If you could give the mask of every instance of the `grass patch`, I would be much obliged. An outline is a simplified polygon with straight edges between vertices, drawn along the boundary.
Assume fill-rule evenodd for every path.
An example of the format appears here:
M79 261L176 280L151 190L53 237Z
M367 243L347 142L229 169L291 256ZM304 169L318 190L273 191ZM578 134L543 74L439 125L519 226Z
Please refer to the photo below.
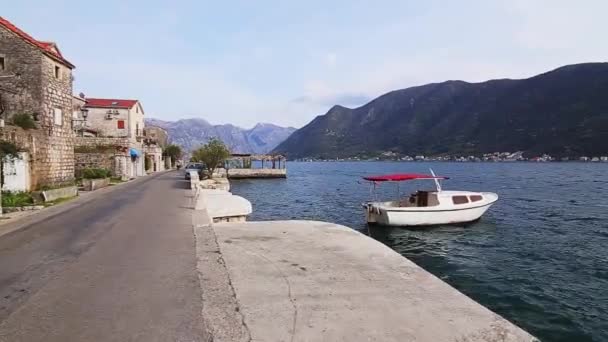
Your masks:
M2 191L2 207L16 207L29 206L35 204L31 194L26 192L18 192Z
M72 197L61 198L54 201L46 202L43 203L44 206L47 207L53 206L59 204L70 201L74 199L78 198L78 196L70 196Z
M119 177L112 177L110 180L110 185L113 185L128 182L125 180L123 180Z

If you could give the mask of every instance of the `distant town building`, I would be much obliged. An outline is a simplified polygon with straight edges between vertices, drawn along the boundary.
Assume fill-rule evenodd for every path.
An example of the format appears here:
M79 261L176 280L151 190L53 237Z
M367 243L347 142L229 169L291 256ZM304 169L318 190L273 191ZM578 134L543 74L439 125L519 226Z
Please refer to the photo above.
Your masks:
M102 136L108 137L127 138L132 142L141 142L143 138L144 126L144 111L139 101L135 100L112 99L92 98L87 97L85 106L88 110L88 126L98 130Z
M85 102L83 107L86 111L74 109L73 114L79 124L75 141L76 161L76 173L90 167L109 168L115 176L125 179L138 177L146 174L146 170L144 134L144 108L138 100L113 99L101 98L90 98L83 95L77 97L84 98ZM76 108L79 100L74 100L73 104ZM149 161L148 165L155 165L153 161ZM82 117L86 112L86 118Z
M74 154L72 122L72 70L76 67L64 57L56 44L52 42L37 40L4 18L0 17L0 118L5 121L6 126L2 133L5 139L20 144L21 148L27 151L30 175L29 184L30 190L46 186L54 186L74 181ZM37 128L27 130L11 125L13 118L16 114L30 116L35 122Z

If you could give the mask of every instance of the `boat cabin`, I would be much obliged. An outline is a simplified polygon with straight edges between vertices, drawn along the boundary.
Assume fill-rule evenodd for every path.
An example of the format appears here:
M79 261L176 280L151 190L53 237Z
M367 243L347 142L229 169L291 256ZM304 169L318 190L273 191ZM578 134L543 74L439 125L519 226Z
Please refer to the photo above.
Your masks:
M444 201L449 202L454 205L460 205L482 201L484 199L482 194L465 192L444 192L440 194L435 191L417 191L409 196L398 201L398 207L428 207L439 206Z

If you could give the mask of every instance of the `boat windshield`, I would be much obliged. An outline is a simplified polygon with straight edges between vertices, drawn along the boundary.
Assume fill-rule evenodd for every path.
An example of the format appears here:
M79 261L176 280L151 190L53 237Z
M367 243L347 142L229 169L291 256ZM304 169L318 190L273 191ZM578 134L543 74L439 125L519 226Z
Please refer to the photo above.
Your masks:
M407 197L402 199L398 203L398 207L427 207L438 206L439 202L438 197L436 192L422 191L418 191L414 193Z

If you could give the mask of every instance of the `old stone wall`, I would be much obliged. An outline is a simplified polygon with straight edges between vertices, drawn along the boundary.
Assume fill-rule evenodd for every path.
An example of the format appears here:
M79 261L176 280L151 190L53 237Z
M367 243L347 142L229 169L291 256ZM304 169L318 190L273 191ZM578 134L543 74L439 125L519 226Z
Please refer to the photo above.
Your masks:
M94 137L75 137L75 152L82 154L105 154L109 157L112 156L112 167L110 167L114 176L128 179L138 177L144 175L144 153L141 143L135 143L126 138ZM99 166L95 166L94 161L96 157L91 157L88 162L84 161L85 166L77 166L79 173L82 168L86 167L101 167L105 168L106 162L101 160ZM130 155L130 148L136 149L141 156L133 159ZM78 157L81 161L86 157L80 156Z
M107 169L112 171L113 175L118 175L116 174L115 161L116 153L110 152L100 152L96 153L74 153L75 161L75 173L76 177L82 177L82 171L87 168L98 168ZM121 156L123 154L118 154Z
M42 90L42 61L43 53L33 46L26 42L4 27L0 27L0 57L4 57L5 61L5 69L0 71L0 95L5 112L3 114L5 120L10 121L11 116L17 113L40 114L42 110L43 95Z
M125 138L98 137L74 137L74 145L77 149L80 147L85 147L108 146L114 146L118 148L127 149L130 145L129 139Z

